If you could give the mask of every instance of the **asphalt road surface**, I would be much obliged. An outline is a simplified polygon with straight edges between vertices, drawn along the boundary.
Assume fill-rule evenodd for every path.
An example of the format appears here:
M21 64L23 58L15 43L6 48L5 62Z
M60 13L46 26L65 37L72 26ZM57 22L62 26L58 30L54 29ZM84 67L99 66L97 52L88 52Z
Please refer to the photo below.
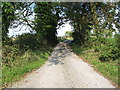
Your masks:
M41 67L35 71L34 71L28 75L24 77L25 78L20 81L15 83L11 86L9 87L14 88L115 88L108 80L99 74L95 71L93 69L90 65L83 61L77 56L75 55L69 47L69 46L65 45L67 44L62 42L55 47L50 57L46 63Z

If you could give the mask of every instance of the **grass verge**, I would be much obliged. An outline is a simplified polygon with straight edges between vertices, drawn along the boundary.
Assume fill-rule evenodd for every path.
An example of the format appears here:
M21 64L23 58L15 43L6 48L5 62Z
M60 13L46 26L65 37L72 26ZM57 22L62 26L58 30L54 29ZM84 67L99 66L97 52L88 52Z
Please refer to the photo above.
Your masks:
M34 50L36 51L29 50L25 52L22 56L16 56L13 62L8 64L11 66L3 65L2 66L2 87L5 88L11 85L13 85L11 84L19 80L27 74L25 73L29 73L35 69L39 68L40 66L44 64L50 55L50 54L52 50L52 48L45 48L45 50Z
M118 71L118 61L120 60L116 60L112 61L113 60L105 62L101 62L99 59L100 53L98 52L94 52L94 49L92 49L82 48L76 45L73 45L72 48L74 52L84 60L89 63L92 64L93 68L98 71L104 76L106 77L114 83L112 84L118 85L116 86L120 85L120 82L118 80L118 74L119 76Z

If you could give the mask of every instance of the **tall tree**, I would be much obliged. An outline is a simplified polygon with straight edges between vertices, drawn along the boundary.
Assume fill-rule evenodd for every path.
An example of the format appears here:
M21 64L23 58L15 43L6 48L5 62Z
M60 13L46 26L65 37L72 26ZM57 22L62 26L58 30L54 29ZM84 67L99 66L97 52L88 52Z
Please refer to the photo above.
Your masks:
M115 13L117 9L116 7L118 4L119 3L108 2L104 3L106 2L93 2L95 3L91 3L90 7L91 5L91 8L93 21L93 25L94 29L93 27L93 32L96 37L96 40L99 42L95 45L101 45L101 43L105 43L107 41L105 40L107 37L111 37L113 36L112 33L116 31L115 30L113 27L114 24L115 26L119 23L116 23L116 13Z
M32 29L32 25L29 23L29 19L28 18L32 13L30 9L30 5L33 3L23 2L2 2L2 35L3 45L8 43L9 39L7 33L8 35L9 30L8 30L10 27L15 28L20 25L21 25L21 24L30 26Z
M35 23L36 21L35 28L36 32L39 39L43 41L44 44L52 44L50 45L54 44L53 45L57 43L58 42L57 39L57 35L56 37L57 32L57 28L58 22L60 19L60 15L59 17L60 10L56 3L50 3L44 2L40 3L42 2L37 2L36 5L35 10L36 16Z
M118 27L118 23L116 23L116 19L115 21L116 16L115 12L118 7L118 3L114 3L100 2L77 2L75 3L63 3L64 9L64 11L66 15L67 20L70 20L71 21L71 25L73 25L74 29L73 38L74 36L74 42L77 43L81 44L81 45L85 43L89 38L91 32L89 31L92 30L93 30L95 35L100 42L101 38L106 37L104 36L109 36L116 30L113 28L113 24L117 25Z
M66 18L67 18L71 21L71 25L73 25L74 29L73 38L74 36L74 41L75 43L84 44L84 43L89 37L90 28L91 22L91 17L90 19L91 15L90 8L90 4L86 2L80 2L82 3L76 2L74 3L68 3L64 4L65 6L65 10Z
M7 44L8 35L7 37L8 29L11 23L15 18L14 12L15 14L14 9L15 9L14 4L13 2L3 2L2 5L2 34L3 46L6 42Z

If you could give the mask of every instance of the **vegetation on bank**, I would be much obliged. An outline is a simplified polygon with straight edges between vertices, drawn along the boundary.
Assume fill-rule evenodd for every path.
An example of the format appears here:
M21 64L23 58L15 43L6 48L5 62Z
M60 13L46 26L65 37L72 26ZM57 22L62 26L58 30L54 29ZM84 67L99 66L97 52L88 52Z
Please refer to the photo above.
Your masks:
M89 43L88 47L87 44L85 48L85 46L76 45L74 44L71 46L74 52L79 56L85 61L86 61L91 64L94 69L102 73L102 75L106 77L114 83L118 85L120 85L119 76L119 71L118 73L119 68L117 67L119 67L119 63L118 63L120 59L120 56L119 58L118 54L120 55L119 51L119 47L118 49L116 45L116 47L111 45L117 43L115 42L115 38L109 38L106 40L107 44L102 44L96 46L95 47L93 43L94 43L96 42L91 42L92 43L90 47L89 45L91 44ZM114 53L111 52L115 51L114 52ZM102 58L102 59L100 58L101 56Z
M11 50L7 55L7 56L3 58L10 60L5 62L5 60L2 65L2 86L5 87L11 84L16 81L20 80L22 76L23 77L26 73L29 73L33 70L38 68L45 63L49 56L52 50L52 48L50 47L45 47L41 49L33 50L26 50L25 52L17 51L15 50L18 49L14 47L14 48L9 46L5 46Z
M118 60L120 56L120 50L119 52L120 44L120 37L119 35L117 36L118 32L120 32L118 29L119 27L119 14L117 10L119 10L119 4L117 1L116 3L112 2L108 3L109 2L73 2L65 3L67 2L62 3L46 2L3 2L1 3L2 11L2 46L3 44L2 53L2 68L3 72L2 75L3 83L2 83L4 87L8 85L8 83L14 82L16 80L14 79L18 79L27 72L31 71L33 69L38 67L44 63L47 57L48 57L51 50L50 48L54 47L59 41L59 40L63 41L65 40L64 36L63 38L58 38L57 35L57 29L64 24L64 23L69 21L70 24L73 28L73 33L69 32L65 34L70 35L66 38L72 39L73 37L73 41L75 45L76 51L76 52L80 50L80 51L93 50L93 53L99 54L98 58L97 56L98 61L94 61L93 63L98 62L103 63L110 62L114 62ZM18 27L21 26L18 31L22 31L24 26L28 28L30 32L28 33L30 34L23 34L14 38L8 36L9 31L10 27L12 31L13 29ZM118 40L114 43L108 42L112 40L105 40L113 36L113 31L117 37L116 40ZM113 71L113 76L116 75L115 71L114 73ZM109 74L112 76L112 73ZM116 29L114 28L112 27L116 27ZM116 68L117 64L116 66L113 68ZM91 57L92 53L90 56Z
M39 68L40 66L44 64L50 55L52 50L53 46L48 45L44 45L39 42L36 40L36 36L33 34L24 34L18 37L12 38L10 38L8 44L3 46L2 51L2 60L3 58L2 63L2 87L6 87L14 82L15 82L21 79L21 77L22 77L27 73L29 73L35 69Z

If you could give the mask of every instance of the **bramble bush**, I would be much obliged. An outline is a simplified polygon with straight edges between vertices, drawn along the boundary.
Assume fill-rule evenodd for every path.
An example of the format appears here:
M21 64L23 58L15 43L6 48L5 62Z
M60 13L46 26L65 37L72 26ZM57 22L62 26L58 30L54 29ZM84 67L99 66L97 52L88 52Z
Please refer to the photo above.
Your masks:
M120 47L120 35L118 34L116 34L114 39L115 41L111 43L112 42L107 42L106 46L105 44L103 48L102 47L102 52L100 57L98 58L102 61L104 61L115 60L119 58L120 58L120 49L119 51Z
M90 38L84 46L84 48L87 48L94 49L95 52L99 52L100 55L99 58L100 61L106 61L115 60L119 58L120 58L120 49L119 51L120 45L120 35L116 34L115 37L116 38L105 38L105 37L98 40L97 38L93 37Z
M29 49L33 50L37 48L39 46L39 42L38 44L35 34L31 34L27 33L28 34L23 34L16 38L18 39L15 41L15 44L20 45L18 46L22 49L28 50Z
M118 57L119 59L119 50L117 46L115 45L117 44L112 44L112 43L108 45L106 45L102 48L101 57L100 55L99 60L103 61L116 60Z
M7 45L5 45L4 47L3 45L2 52L2 63L10 67L11 67L12 63L13 62L14 62L16 56L19 55L20 52L18 46L16 45L11 46Z
M10 67L14 64L13 63L15 60L17 56L22 56L26 51L30 49L31 50L35 49L37 45L36 38L35 40L35 35L31 34L23 34L23 35L16 37L15 40L12 40L12 38L10 38L7 45L3 45L2 50L2 63L7 66Z

